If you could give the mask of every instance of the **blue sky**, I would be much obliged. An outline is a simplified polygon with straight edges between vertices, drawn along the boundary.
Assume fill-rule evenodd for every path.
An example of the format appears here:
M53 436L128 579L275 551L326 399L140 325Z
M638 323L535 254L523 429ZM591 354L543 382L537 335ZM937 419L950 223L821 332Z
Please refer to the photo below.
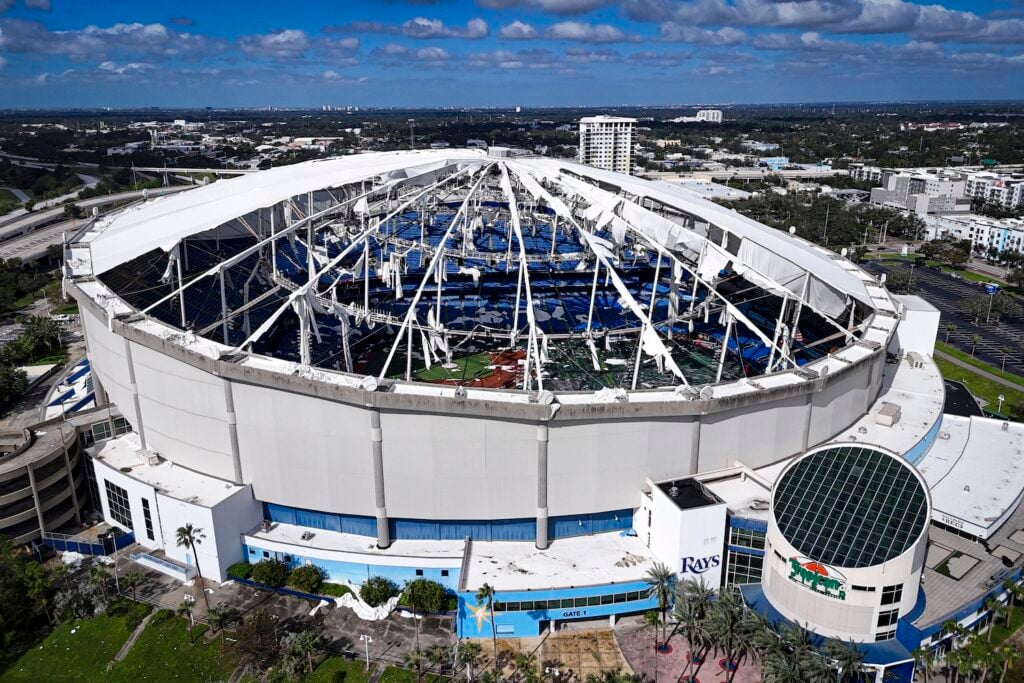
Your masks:
M354 0L232 1L210 0L0 0L0 107L145 106L539 106L1024 98L1024 0L941 0L941 4L906 0Z

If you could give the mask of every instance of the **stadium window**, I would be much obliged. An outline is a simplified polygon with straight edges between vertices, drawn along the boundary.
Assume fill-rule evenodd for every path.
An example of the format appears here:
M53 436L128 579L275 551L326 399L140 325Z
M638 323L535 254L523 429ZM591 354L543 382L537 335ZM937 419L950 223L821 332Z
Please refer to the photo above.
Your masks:
M145 498L141 499L146 535L150 541L155 541L154 531L150 509L149 500Z
M109 510L111 516L115 522L128 529L133 529L131 518L130 506L127 491L105 479L105 487Z
M444 577L448 577L449 575L449 570L445 569L442 569L441 572L441 576Z
M895 625L898 620L898 609L884 611L879 613L877 624L878 627L886 627Z
M111 438L112 431L110 422L101 422L92 425L91 429L93 442L97 442Z
M876 636L876 641L880 641L887 640L894 638L896 634L896 630L890 630L885 632L879 633Z
M568 599L562 599L560 604L561 608L572 608L574 605L574 600L570 598Z
M601 603L601 596L590 596L588 599L588 606L599 606Z
M129 422L122 416L119 416L114 418L112 422L113 426L113 435L118 436L132 431L132 428Z
M422 569L416 569L415 572L416 577L420 577L424 576L424 570Z
M851 587L853 591L871 592L875 592L876 590L875 586L870 586L852 585Z
M586 607L588 600L587 598L574 598L574 607Z
M627 594L627 602L638 601L640 598L640 594L638 591L634 591Z
M902 585L897 585L893 586L887 586L882 588L881 603L883 605L887 605L896 604L900 602L902 598Z

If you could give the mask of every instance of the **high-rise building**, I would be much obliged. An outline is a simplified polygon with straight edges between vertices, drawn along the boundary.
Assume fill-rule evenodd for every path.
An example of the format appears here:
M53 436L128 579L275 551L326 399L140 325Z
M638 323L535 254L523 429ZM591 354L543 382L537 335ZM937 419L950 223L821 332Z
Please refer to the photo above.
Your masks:
M580 119L579 159L582 163L603 169L627 174L631 172L632 142L632 134L636 119L602 115Z

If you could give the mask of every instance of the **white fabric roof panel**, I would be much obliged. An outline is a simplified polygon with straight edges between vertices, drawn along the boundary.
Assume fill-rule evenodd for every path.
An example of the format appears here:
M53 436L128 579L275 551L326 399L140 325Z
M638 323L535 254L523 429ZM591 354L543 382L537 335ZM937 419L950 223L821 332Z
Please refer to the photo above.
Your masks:
M291 197L380 175L399 180L413 174L412 169L426 170L465 163L480 163L486 159L482 153L469 150L432 150L428 151L373 153L326 159L280 167L217 182L170 197L164 197L121 211L99 222L83 239L90 243L93 274L98 275L156 248L168 251L184 237L201 233L257 210L274 205Z

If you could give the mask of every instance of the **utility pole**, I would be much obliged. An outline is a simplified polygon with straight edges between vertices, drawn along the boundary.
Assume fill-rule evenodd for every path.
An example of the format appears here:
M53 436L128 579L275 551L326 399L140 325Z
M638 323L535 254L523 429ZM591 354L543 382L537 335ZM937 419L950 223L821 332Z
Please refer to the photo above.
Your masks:
M411 117L408 121L410 128L410 149L415 149L415 142L414 131L415 119Z

